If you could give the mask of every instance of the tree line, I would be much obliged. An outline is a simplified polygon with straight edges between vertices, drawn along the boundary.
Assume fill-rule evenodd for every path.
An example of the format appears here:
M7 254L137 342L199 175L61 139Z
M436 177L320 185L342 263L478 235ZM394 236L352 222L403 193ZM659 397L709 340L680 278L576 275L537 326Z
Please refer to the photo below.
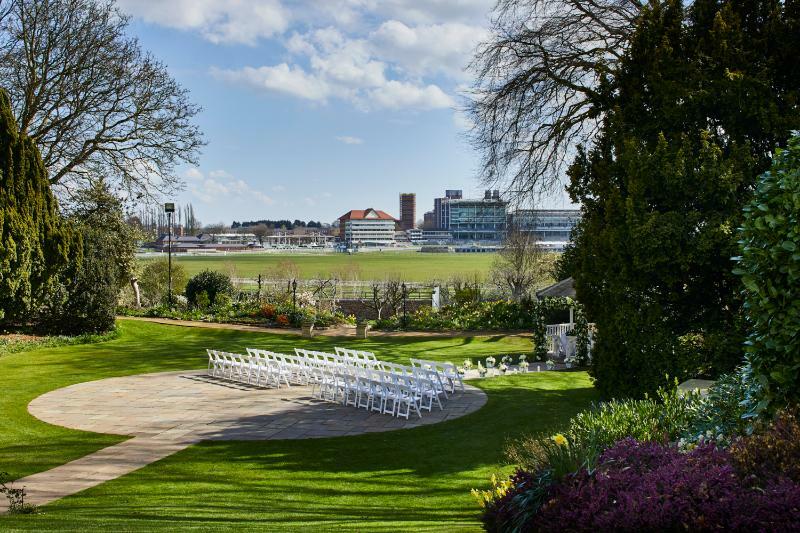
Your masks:
M315 221L311 220L307 222L297 219L293 221L284 219L278 220L265 219L263 220L237 222L239 221L233 221L231 225L231 229L246 228L262 225L272 229L278 229L291 230L297 227L318 228L322 228L322 223L319 221Z
M544 191L565 186L573 202L581 204L582 217L573 234L573 244L559 262L559 277L574 277L577 295L597 329L592 373L605 396L641 396L663 384L665 377L717 376L742 363L748 326L741 282L733 271L744 207L751 200L758 176L768 169L777 148L785 147L792 131L800 128L800 2L793 0L699 0L685 3L679 0L606 0L595 2L572 0L500 0L495 14L492 37L481 48L474 63L478 75L470 108L475 125L473 139L484 157L484 178L502 182L513 198L531 198Z

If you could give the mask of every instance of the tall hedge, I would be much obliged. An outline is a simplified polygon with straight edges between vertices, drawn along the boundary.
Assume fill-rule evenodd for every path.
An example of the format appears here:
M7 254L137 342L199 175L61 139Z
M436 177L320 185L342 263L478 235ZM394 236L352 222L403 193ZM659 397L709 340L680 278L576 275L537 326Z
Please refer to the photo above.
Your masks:
M780 407L788 403L800 401L800 136L794 136L785 150L777 150L771 169L761 175L754 199L744 210L744 221L740 231L742 255L734 272L740 275L744 286L745 307L750 331L747 343L747 357L754 373L765 387L761 407Z
M713 0L662 0L645 3L614 80L601 71L597 100L603 112L599 134L590 148L579 151L569 172L571 198L582 205L583 218L575 229L574 246L562 263L562 274L574 277L577 296L597 330L592 372L598 388L605 397L640 397L663 384L665 374L681 379L724 374L742 363L746 333L740 280L733 274L730 258L738 253L736 228L741 225L743 206L750 200L758 176L770 167L774 146L785 144L792 130L800 128L800 40L796 2Z
M60 216L57 201L52 192L39 151L31 139L19 134L7 91L0 89L0 323L28 322L38 306L47 295L57 275L71 261L80 261L82 247L75 240L69 227Z

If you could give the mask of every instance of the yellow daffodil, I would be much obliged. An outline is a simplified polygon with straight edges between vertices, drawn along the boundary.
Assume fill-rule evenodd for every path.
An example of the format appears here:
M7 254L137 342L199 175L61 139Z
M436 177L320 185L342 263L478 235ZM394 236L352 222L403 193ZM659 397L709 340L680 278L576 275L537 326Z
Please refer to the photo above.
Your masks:
M559 433L560 434L553 435L551 438L556 445L561 446L568 446L568 441L564 435Z

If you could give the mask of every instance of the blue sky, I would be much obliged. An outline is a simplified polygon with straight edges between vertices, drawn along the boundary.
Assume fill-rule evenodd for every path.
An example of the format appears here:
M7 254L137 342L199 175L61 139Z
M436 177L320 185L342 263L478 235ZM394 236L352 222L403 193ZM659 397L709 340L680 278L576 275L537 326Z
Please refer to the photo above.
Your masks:
M204 110L197 119L208 141L197 167L179 169L187 185L176 201L193 203L202 223L269 218L313 219L329 222L350 209L377 208L398 216L398 193L417 192L417 218L432 207L434 197L443 195L444 189L461 188L468 194L479 194L478 156L465 140L465 119L457 110L471 77L464 69L477 43L487 35L488 15L495 0L117 0L121 9L133 17L132 30L144 47L161 60ZM567 202L560 198L547 202L550 206L567 207Z

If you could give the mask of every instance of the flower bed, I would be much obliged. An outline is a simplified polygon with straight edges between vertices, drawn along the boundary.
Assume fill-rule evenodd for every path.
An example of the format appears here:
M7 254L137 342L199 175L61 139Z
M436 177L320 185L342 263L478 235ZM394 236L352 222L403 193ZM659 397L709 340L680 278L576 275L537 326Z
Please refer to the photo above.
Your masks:
M800 424L790 411L765 422L746 417L753 391L746 368L715 383L705 398L697 394L679 395L676 389L661 389L657 398L606 402L573 418L564 434L531 436L511 443L507 456L519 469L508 479L493 478L491 489L472 491L483 509L484 526L491 531L546 531L556 529L570 531L712 530L800 530Z

